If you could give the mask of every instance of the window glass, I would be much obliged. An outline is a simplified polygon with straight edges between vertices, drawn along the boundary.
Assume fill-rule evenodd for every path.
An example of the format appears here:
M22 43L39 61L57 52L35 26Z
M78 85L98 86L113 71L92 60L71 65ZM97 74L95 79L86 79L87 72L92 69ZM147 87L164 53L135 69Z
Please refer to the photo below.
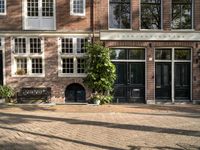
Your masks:
M61 49L62 53L73 53L73 39L71 38L63 38L62 41L61 45L62 49L61 47L62 51Z
M172 28L175 29L192 29L192 0L172 0Z
M0 0L0 14L3 13L5 13L5 0Z
M16 74L19 75L23 75L27 74L27 58L16 58Z
M78 58L77 61L77 73L85 73L85 59L83 58Z
M27 16L38 16L39 5L38 4L38 0L27 0Z
M156 49L155 52L155 59L160 60L171 60L172 58L172 53L171 49Z
M41 73L39 74L43 73L42 60L42 58L33 58L31 59L32 63L32 73L34 74L36 74Z
M145 58L145 49L132 49L130 50L129 51L129 59L138 60L144 60Z
M63 58L62 61L62 73L74 73L74 67L73 58Z
M73 4L71 9L72 9L73 14L74 14L77 15L75 14L80 15L84 15L85 11L85 0L73 0Z
M53 0L42 0L42 16L45 17L52 17L53 15Z
M190 60L191 58L191 50L189 49L175 49L175 60Z
M130 0L110 0L109 7L109 28L124 29L130 29L131 27L131 13Z
M141 29L161 29L161 0L141 0Z
M85 47L87 40L88 39L82 38L77 38L77 53L85 53Z
M38 38L30 38L30 53L41 53L41 40Z
M110 58L114 60L127 59L127 50L123 49L114 49L116 50L112 50L110 56L112 57Z
M26 53L26 39L24 38L16 38L15 41L15 53Z

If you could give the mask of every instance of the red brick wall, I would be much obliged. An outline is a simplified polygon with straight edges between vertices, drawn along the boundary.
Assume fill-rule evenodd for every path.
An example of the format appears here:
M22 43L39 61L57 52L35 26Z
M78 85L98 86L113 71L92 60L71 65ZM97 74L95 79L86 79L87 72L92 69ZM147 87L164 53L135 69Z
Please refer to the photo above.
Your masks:
M58 50L57 43L57 37L47 38L46 36L45 41L45 77L12 77L11 74L11 53L10 38L6 38L6 47L5 45L6 50L5 55L6 53L6 59L5 57L6 63L6 84L16 89L16 91L23 87L37 87L41 86L50 87L52 88L52 101L54 102L63 103L64 101L65 94L65 90L67 86L73 83L78 83L82 85L85 89L87 93L86 92L86 96L88 99L90 92L90 90L83 84L83 80L82 78L64 77L58 77L58 53L57 48Z
M22 30L22 1L20 0L7 0L7 12L5 16L4 15L0 15L0 29L1 31L10 30Z
M57 1L56 6L56 14L57 26L57 30L62 30L74 32L77 31L87 31L91 30L91 5L90 0L86 0L86 12L85 16L71 16L70 13L70 0L55 0Z

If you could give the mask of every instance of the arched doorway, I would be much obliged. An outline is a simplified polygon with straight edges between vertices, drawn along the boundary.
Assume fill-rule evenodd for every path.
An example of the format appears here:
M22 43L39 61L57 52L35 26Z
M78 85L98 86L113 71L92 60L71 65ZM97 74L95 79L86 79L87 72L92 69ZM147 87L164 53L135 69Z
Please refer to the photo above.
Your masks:
M82 85L75 83L74 84L70 84L69 87L68 85L65 91L65 101L68 102L85 102L86 100L86 95L84 87Z

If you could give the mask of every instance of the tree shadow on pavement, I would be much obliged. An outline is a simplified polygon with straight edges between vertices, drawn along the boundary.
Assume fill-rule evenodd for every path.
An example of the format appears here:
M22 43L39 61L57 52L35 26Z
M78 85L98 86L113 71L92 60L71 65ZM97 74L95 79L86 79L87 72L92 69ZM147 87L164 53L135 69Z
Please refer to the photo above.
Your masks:
M6 113L2 113L1 111L0 116L0 118L7 117L3 119L4 121L3 123L5 123L11 119L19 120L19 122L16 121L16 123L26 122L30 121L31 123L32 119L33 119L45 121L57 121L64 122L70 124L77 125L96 126L108 128L117 129L133 130L138 131L147 132L162 133L178 135L191 136L196 137L200 137L200 131L190 130L180 129L170 128L166 128L153 126L141 125L127 124L123 124L104 122L97 121L85 120L76 119L66 118L41 116L31 115L18 114ZM1 123L2 125L2 122L0 122Z

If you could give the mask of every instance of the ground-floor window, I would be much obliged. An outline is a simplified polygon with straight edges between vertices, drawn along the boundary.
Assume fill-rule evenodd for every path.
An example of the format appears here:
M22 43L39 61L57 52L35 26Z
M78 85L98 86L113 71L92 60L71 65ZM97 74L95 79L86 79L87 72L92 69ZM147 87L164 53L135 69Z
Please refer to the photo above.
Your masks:
M43 39L36 37L20 37L18 38L13 38L12 41L12 56L11 54L12 60L12 75L15 76L43 76L44 74L44 48Z
M137 102L144 103L145 101L145 49L143 48L134 48L128 49L124 48L116 48L111 50L111 58L116 67L117 77L116 82L115 80L114 93L115 101L118 102Z
M87 38L83 37L75 37L77 38L71 37L61 37L63 38L59 38L59 50L58 48L59 54L59 76L64 76L64 77L68 76L73 77L81 77L86 76L85 71L85 45L87 41Z
M191 49L189 48L163 48L165 49L160 48L159 49L155 49L155 98L158 100L173 100L177 101L184 100L190 100L191 98Z

